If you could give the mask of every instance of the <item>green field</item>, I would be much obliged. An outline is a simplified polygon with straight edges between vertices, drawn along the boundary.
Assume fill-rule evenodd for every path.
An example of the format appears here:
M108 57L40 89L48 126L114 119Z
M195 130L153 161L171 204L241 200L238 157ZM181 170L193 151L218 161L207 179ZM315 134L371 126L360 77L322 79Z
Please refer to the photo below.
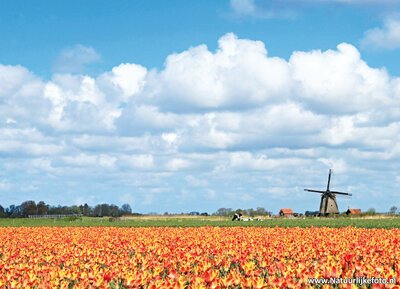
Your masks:
M25 226L29 227L46 226L57 226L61 227L70 226L80 226L84 227L97 226L139 227L190 227L213 226L219 226L223 227L230 226L252 226L273 227L277 226L282 227L308 227L312 226L317 227L344 227L349 226L365 228L400 228L400 217L396 217L356 218L301 218L289 219L271 218L261 221L239 222L230 220L230 218L216 217L196 217L178 216L164 217L160 216L156 217L142 216L143 217L125 218L111 222L108 218L92 218L86 217L75 219L29 219L25 218L17 219L0 219L0 227L16 227Z

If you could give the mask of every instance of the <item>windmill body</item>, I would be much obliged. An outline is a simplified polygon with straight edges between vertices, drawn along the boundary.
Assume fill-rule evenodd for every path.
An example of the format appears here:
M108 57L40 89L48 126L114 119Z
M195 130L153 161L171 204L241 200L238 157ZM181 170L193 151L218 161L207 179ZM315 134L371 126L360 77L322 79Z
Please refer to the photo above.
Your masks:
M321 199L320 207L319 211L319 215L338 214L339 212L337 203L336 198L334 195L330 196L326 196L325 194L322 194Z
M320 193L321 195L321 201L320 205L319 214L321 216L326 216L330 214L338 214L339 212L337 203L336 199L336 195L344 195L351 196L351 194L342 192L332 191L330 190L331 170L330 168L329 173L327 188L325 191L306 189L304 190L307 191L311 192Z

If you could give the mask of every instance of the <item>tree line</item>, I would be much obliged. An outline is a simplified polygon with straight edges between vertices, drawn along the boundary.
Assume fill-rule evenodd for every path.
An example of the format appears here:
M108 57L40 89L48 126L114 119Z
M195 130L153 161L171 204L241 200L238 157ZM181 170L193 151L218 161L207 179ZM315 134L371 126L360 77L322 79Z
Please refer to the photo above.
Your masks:
M257 207L256 209L251 208L249 209L238 209L234 210L230 208L219 208L215 214L219 216L231 216L235 214L235 213L239 213L243 215L246 215L251 217L258 216L268 216L272 215L272 213L261 207Z
M22 202L20 205L10 205L7 209L0 205L0 218L22 218L27 217L30 215L81 215L91 217L101 217L105 216L114 217L118 217L124 215L141 215L137 213L133 213L130 204L124 204L120 207L113 204L106 204L106 203L95 205L93 208L86 203L79 206L75 205L69 206L52 206L42 201L37 203L32 200ZM234 210L231 208L221 208L211 215L226 216L231 216L237 213L253 217L256 216L268 216L272 213L261 207L254 209L238 209Z
M132 213L131 205L127 204L123 204L120 208L116 205L103 203L104 204L99 204L93 207L90 206L86 203L79 206L75 205L71 206L52 206L47 204L43 201L36 203L32 200L28 200L30 201L25 201L19 205L11 205L7 208L3 208L0 204L0 218L20 218L27 217L30 215L79 215L95 217L104 217L102 216L118 217L124 215L129 215L136 214L138 213Z

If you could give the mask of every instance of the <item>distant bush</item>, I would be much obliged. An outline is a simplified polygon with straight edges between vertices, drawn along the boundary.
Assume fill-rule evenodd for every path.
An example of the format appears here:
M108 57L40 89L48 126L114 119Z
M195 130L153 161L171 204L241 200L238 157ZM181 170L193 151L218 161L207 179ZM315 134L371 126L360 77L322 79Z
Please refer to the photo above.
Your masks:
M369 208L365 214L366 215L376 215L376 210L374 208L370 208L370 210Z

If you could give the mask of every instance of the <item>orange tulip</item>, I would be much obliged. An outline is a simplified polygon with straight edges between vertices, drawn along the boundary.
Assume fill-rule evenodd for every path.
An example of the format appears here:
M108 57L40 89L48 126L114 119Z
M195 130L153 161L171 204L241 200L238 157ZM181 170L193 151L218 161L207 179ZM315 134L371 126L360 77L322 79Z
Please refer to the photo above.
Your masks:
M259 228L251 227L215 228L211 227L195 228L119 228L115 227L87 228L59 228L29 227L13 228L0 228L0 288L155 288L234 288L238 287L259 288L305 288L312 287L308 282L308 278L333 278L380 277L390 279L399 274L400 270L399 229L319 228ZM399 284L375 285L372 288L398 288ZM355 285L343 285L338 288L359 288Z

